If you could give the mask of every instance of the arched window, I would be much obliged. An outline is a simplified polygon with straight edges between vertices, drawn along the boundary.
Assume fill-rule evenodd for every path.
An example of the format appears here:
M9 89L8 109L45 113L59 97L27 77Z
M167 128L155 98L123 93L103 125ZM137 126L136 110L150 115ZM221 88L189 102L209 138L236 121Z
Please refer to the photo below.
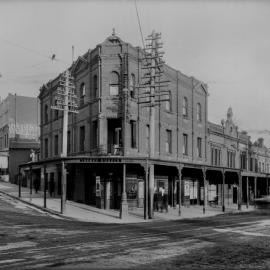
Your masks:
M186 97L184 97L183 102L183 117L187 118L188 116L188 101Z
M135 75L133 74L131 74L130 81L130 95L133 99L135 96L135 88L136 82Z
M118 95L119 93L119 76L117 72L113 71L112 73L111 71L110 84L110 95L115 96L113 95Z
M84 105L85 101L85 96L86 92L85 87L85 83L81 83L80 88L80 106Z
M201 104L199 103L197 103L196 113L197 117L197 121L200 122L202 121Z
M165 105L166 111L169 111L170 113L171 109L171 93L169 92L165 97Z
M94 94L94 98L97 98L98 96L98 82L97 75L94 75L93 80L93 84Z
M44 116L45 123L47 123L49 119L48 110L48 106L46 103L44 111L45 118Z

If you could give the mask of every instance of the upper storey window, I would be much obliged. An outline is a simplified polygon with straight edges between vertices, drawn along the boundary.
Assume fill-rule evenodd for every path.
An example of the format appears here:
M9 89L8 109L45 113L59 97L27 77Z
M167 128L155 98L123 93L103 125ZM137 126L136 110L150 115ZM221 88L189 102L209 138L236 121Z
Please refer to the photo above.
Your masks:
M165 107L166 111L171 112L171 93L168 93L165 97Z
M84 105L85 101L85 97L86 93L85 83L82 83L80 86L80 106Z
M188 117L188 100L185 96L183 99L183 117L186 118Z
M93 80L93 84L94 92L93 96L94 94L94 98L97 98L98 96L98 82L97 75L94 75Z
M119 94L119 76L117 72L113 71L112 73L111 71L110 84L110 95L114 96Z
M45 123L47 123L49 119L48 105L46 103L44 111L45 117L44 116Z
M202 121L202 118L201 105L200 103L197 103L196 113L197 117L197 121L200 122Z
M135 76L134 74L131 74L130 81L130 95L133 99L135 96L135 87L136 83Z

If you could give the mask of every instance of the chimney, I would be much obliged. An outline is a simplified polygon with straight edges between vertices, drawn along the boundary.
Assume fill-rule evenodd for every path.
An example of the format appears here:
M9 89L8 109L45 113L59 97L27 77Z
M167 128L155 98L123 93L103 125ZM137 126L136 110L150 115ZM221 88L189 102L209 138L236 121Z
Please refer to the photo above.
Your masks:
M264 143L264 138L258 138L258 145L259 147L263 147Z

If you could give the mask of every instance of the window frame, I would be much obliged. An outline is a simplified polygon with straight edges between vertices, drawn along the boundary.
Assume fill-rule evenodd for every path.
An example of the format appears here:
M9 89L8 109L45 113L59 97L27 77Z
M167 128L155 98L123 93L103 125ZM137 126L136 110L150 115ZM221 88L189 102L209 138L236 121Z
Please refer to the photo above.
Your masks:
M183 117L187 119L188 117L188 100L186 96L185 95L183 99L183 103L182 106L183 104L182 113Z
M56 134L54 136L54 154L55 156L59 155L59 136L60 135Z
M85 150L85 132L86 134L85 126L80 126L79 145L79 150L80 152L84 152Z
M83 81L80 85L79 93L80 95L79 94L80 98L80 106L86 105L85 104L86 88L86 86L84 82Z
M202 138L201 137L197 137L197 154L199 158L202 158Z
M133 72L130 76L130 84L129 82L130 90L130 96L131 98L135 98L136 82L136 78L134 73Z
M114 71L112 71L110 75L109 93L110 96L118 96L119 94L120 77L118 72ZM112 94L112 90L115 91L117 88L117 90L114 94ZM113 78L114 75L118 77ZM118 93L116 94L115 94L116 92Z
M198 102L196 106L196 116L197 122L202 122L202 112L201 103Z
M48 104L45 104L44 111L44 120L45 124L49 122L49 117Z
M167 154L172 154L172 130L168 129L166 129L166 137L165 150Z
M183 147L182 151L184 156L188 156L188 134L184 133L183 136Z
M131 148L137 148L137 122L135 120L131 120L130 122L131 130Z
M94 94L94 98L98 98L99 97L98 94L98 77L99 76L95 75L93 77L93 86Z
M46 138L44 140L44 158L48 158L49 156L49 140L50 139Z

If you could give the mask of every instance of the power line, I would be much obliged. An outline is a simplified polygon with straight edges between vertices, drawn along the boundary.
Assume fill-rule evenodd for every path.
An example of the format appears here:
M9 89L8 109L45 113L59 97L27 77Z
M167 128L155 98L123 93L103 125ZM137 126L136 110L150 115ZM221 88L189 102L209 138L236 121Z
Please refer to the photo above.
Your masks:
M57 61L67 64L69 63L65 61L55 57L55 54L49 55L44 54L34 49L26 47L17 43L9 41L10 40L4 39L0 37L0 41L1 39L2 41L11 45L22 49L27 51L38 55L49 59L53 61Z

